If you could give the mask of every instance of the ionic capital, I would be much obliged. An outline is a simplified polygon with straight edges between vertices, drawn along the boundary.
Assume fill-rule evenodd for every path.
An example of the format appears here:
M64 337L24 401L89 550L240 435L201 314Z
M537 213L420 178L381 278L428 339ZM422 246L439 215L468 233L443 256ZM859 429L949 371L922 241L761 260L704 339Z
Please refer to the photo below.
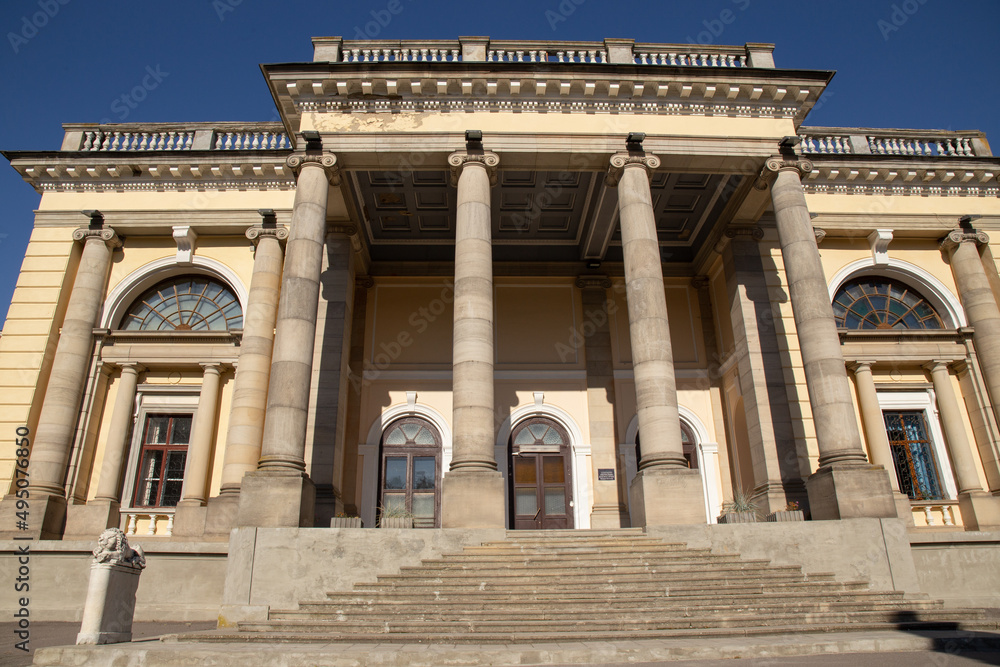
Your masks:
M940 244L941 251L950 252L963 243L975 243L977 246L989 244L989 237L985 232L979 231L975 231L953 230L946 235Z
M610 187L616 187L618 184L625 169L631 167L641 167L645 169L648 176L651 171L656 169L660 166L661 162L658 157L651 153L621 152L623 153L617 153L610 158L610 167L605 179L606 185Z
M287 240L289 233L287 227L266 227L261 225L257 225L247 229L245 233L246 236L256 247L262 238L274 238L283 244Z
M486 169L489 179L491 185L497 185L497 168L499 164L499 155L490 151L457 151L449 155L448 160L451 171L451 183L453 187L457 186L459 177L465 166L469 164L476 164L481 165Z
M951 361L943 359L935 359L924 364L922 367L933 375L934 373L942 370L949 374L950 370Z
M825 237L826 237L827 233L824 229L815 227L814 226L813 231L814 235L817 245L821 244Z
M810 160L803 158L789 158L781 156L774 156L766 160L765 165L765 169L770 172L779 173L785 171L796 171L800 177L812 171L814 167Z
M714 247L714 251L721 254L733 239L740 237L748 238L758 242L764 239L764 230L758 225L733 224L726 227L721 238Z
M710 282L709 276L705 275L696 275L692 277L690 283L691 287L696 290L700 290L709 286Z
M101 228L82 227L75 230L72 235L74 241L85 242L93 237L102 240L109 248L114 249L122 246L122 242L114 229L105 226Z
M611 288L612 284L611 280L606 275L581 275L576 279L575 284L577 288L582 289L607 289Z
M286 165L294 171L297 177L305 166L313 166L322 168L326 172L329 182L333 185L339 185L341 181L336 157L333 153L325 152L307 152L290 155L286 159Z
M356 276L356 284L361 287L365 289L371 289L374 285L374 279L370 276L367 275L363 276Z
M863 373L871 373L871 367L877 363L873 360L857 360L847 363L846 368L856 375L860 372Z

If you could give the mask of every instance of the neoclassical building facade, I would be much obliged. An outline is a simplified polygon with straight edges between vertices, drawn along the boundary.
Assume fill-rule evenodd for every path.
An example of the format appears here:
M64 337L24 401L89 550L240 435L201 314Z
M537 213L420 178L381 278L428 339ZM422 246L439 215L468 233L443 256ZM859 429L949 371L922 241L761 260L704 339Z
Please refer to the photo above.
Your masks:
M632 42L508 42L464 36L456 41L362 42L316 37L314 62L262 66L282 123L66 125L62 149L4 153L42 200L0 343L0 433L29 432L29 460L7 447L1 453L3 535L29 535L54 552L115 525L167 554L235 559L243 529L327 528L357 516L366 530L395 517L417 529L608 529L715 524L735 497L751 500L761 517L799 508L809 523L869 519L900 521L915 541L946 531L953 542L1000 529L1000 280L991 248L1000 236L1000 164L980 132L811 127L805 123L833 72L778 68L769 44L709 48ZM29 527L15 530L19 468L29 471Z

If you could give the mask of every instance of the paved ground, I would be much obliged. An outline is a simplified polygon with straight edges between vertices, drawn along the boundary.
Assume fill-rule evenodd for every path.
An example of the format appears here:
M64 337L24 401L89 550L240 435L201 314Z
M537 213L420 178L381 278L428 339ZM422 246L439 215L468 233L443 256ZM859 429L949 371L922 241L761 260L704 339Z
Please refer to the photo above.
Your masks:
M182 656L193 665L203 661L193 654L203 651L217 651L229 658L224 664L256 665L341 664L376 665L548 664L565 666L575 664L609 667L613 665L668 665L672 667L791 667L801 665L824 667L969 667L981 665L1000 665L1000 633L976 633L989 642L989 651L957 648L950 634L852 633L845 635L807 635L718 640L637 641L632 643L518 646L509 645L444 647L353 644L348 646L290 645L277 651L265 645L218 645L206 644L182 646L147 641L158 635L211 629L213 622L196 623L137 623L132 630L135 640L148 639L133 648L180 651L171 657L165 653L159 660L149 657L150 663L170 665ZM73 644L80 626L76 623L32 623L29 655L15 648L14 623L0 623L0 666L31 665L34 649ZM667 657L714 656L726 659L671 660ZM608 662L609 650L619 650L622 660ZM587 659L562 662L559 657L588 655ZM100 647L102 659L111 647ZM814 655L790 655L801 650ZM91 664L89 659L76 664ZM146 663L145 657L134 664Z

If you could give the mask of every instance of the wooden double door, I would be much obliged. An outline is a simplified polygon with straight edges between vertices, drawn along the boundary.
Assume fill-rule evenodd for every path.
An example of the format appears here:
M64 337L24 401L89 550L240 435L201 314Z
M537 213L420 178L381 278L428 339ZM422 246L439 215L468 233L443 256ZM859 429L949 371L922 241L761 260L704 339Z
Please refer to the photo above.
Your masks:
M511 497L511 527L515 529L557 529L574 527L573 515L572 468L568 437L563 429L551 420L536 418L520 423L512 433L510 448L509 489Z

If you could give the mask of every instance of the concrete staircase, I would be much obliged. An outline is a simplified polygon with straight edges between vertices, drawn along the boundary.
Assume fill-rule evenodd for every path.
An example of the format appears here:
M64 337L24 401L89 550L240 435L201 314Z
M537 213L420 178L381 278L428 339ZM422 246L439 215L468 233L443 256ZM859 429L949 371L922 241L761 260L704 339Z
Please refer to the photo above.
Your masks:
M668 543L644 535L638 528L612 531L510 531L506 540L476 546L378 578L376 583L356 585L353 592L329 593L324 601L301 602L296 610L272 610L266 622L241 622L235 630L224 630L197 637L198 641L478 643L638 639L899 629L972 628L983 618L979 610L944 610L939 602L904 597L902 593L870 591L866 581L838 582L830 575L804 574L801 569Z

